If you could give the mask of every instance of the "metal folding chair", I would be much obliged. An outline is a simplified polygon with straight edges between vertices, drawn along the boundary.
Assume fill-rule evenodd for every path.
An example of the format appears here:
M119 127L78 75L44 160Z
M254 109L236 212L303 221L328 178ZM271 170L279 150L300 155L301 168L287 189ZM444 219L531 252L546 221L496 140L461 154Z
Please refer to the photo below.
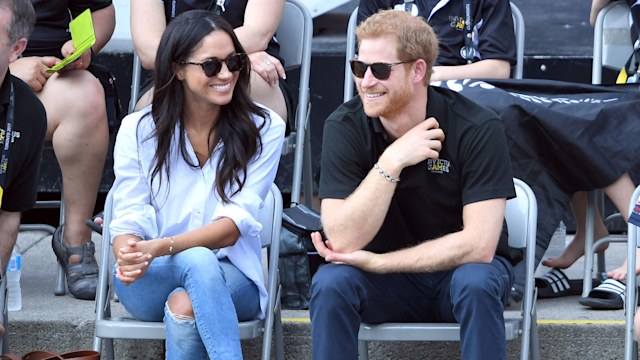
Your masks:
M594 43L592 73L592 83L596 85L601 84L603 67L618 70L622 68L633 51L633 44L631 43L630 30L631 25L630 10L625 1L614 1L607 5L599 12L594 29ZM587 297L592 289L592 284L590 280L593 276L593 256L600 245L609 242L622 242L627 241L627 235L611 235L601 239L594 243L595 215L595 209L599 208L604 215L603 207L604 195L600 190L590 191L588 196L585 232L585 254L584 258L583 297ZM599 253L598 258L598 274L605 270L604 253ZM613 221L620 217L618 213L605 218L605 224Z
M637 295L636 291L626 291L625 296L625 306L626 310L625 315L625 360L638 360L638 350L634 328L634 316L637 309ZM627 279L626 290L637 288L635 272L636 264L636 251L638 244L638 226L628 223L627 259L628 263L627 270ZM636 203L640 197L640 185L635 190L631 198L629 206L629 213L632 213Z
M276 359L284 360L284 351L280 301L280 288L278 274L278 262L280 241L281 217L283 207L281 194L276 185L272 185L259 215L259 220L262 225L261 236L262 246L268 249L268 263L267 285L268 299L265 319L239 322L240 339L263 338L262 355L262 360L270 360L272 338L275 337ZM100 264L99 281L96 297L96 310L94 343L93 347L95 351L102 352L102 341L105 340L106 345L105 358L114 360L113 339L166 339L164 323L160 322L146 322L127 317L111 317L111 310L110 291L112 287L110 282L112 267L110 259L112 254L110 240L109 224L112 217L112 195L110 191L105 202L103 237L101 252L102 263Z
M343 98L343 102L350 100L355 94L354 84L350 68L349 61L355 57L356 53L356 43L355 30L357 26L357 18L358 8L356 7L350 16L347 29L344 85ZM513 79L523 79L524 54L525 32L524 19L522 13L514 3L510 2L516 40L516 64L513 71Z
M532 359L540 359L536 309L536 293L534 281L537 215L537 203L534 193L528 185L519 179L514 179L517 198L508 200L505 215L509 230L509 242L510 246L523 249L525 253L526 271L526 279L524 295L521 309L518 317L511 317L509 312L505 312L505 334L507 340L521 338L520 351L520 359L524 360L528 359L530 351ZM366 360L368 356L367 341L460 341L460 324L450 323L395 323L367 324L363 323L360 327L359 334L359 356L361 360Z

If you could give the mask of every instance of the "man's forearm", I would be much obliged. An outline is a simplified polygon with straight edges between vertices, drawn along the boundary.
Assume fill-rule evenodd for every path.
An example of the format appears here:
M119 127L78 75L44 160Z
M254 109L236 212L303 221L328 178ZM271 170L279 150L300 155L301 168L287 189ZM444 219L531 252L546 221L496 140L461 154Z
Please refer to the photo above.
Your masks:
M9 212L0 210L0 259L2 262L0 265L0 270L3 275L11 255L12 250L16 242L17 236L19 230L21 214L20 212Z
M331 243L332 248L339 252L348 252L364 248L373 238L380 228L386 216L389 206L397 185L381 176L377 169L372 169L354 192L344 200L323 200L322 219L324 230ZM326 201L328 205L332 202L339 202L337 206L325 205Z

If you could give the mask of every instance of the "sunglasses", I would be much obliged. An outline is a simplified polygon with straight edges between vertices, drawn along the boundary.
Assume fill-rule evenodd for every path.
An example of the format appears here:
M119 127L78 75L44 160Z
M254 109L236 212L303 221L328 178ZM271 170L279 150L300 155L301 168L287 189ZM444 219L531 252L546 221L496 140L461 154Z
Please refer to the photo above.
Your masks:
M246 62L247 55L243 53L236 53L238 54L233 54L222 60L217 58L213 58L200 63L184 61L180 61L180 64L189 65L196 65L201 66L206 76L211 77L215 76L221 71L223 62L226 64L227 68L230 72L240 71L244 66Z
M385 80L389 78L391 73L392 67L397 65L414 62L415 60L397 62L395 63L384 63L380 62L369 64L355 59L350 61L351 70L355 77L359 78L363 78L368 68L370 68L372 73L376 79L381 80Z

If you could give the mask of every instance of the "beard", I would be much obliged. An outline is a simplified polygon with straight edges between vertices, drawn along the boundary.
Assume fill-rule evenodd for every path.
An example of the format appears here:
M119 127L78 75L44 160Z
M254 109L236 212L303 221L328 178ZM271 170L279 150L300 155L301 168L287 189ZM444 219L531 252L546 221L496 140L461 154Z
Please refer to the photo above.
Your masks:
M386 92L383 99L373 102L367 101L366 94L359 84L358 87L358 92L363 104L364 110L367 116L372 117L393 118L404 110L411 101L413 97L413 92L408 80L406 79L399 82L399 86L392 90L385 89L381 86L379 87L383 89L373 88L365 90L370 93L382 92Z

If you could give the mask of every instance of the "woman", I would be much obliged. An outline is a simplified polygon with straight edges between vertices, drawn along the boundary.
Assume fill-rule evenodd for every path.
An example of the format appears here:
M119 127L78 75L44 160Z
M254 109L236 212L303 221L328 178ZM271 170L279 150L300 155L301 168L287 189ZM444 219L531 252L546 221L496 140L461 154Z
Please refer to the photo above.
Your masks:
M249 56L252 70L250 95L253 100L272 109L286 121L288 112L293 106L290 93L285 83L278 80L287 78L278 54L280 45L273 39L284 9L284 0L140 0L131 0L131 29L134 46L144 68L153 69L160 39L165 28L175 17L185 11L196 9L208 10L218 13L234 27L234 31ZM143 106L150 103L150 91L141 96L138 106Z
M170 359L234 359L242 357L237 322L262 317L266 298L261 265L260 225L256 219L258 210L275 177L284 133L284 122L272 111L252 103L247 94L251 69L243 48L228 22L211 12L197 10L179 15L170 23L162 37L155 65L153 104L124 119L116 141L114 159L114 219L111 223L113 249L117 262L114 272L115 289L122 303L135 318L147 321L164 321L167 333L166 357Z

